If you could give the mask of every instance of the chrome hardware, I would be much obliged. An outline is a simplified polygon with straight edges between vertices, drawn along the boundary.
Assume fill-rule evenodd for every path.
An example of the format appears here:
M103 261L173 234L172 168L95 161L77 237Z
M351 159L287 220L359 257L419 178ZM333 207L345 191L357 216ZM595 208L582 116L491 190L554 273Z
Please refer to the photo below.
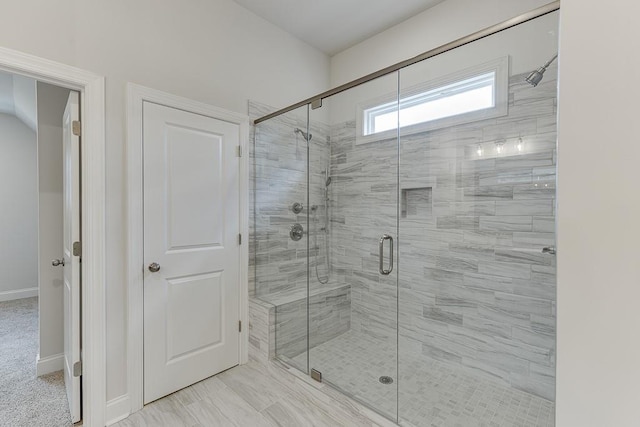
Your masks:
M52 260L52 266L56 267L59 266L64 266L65 264L65 263L64 259L54 259L56 260Z
M160 271L160 267L161 268L159 264L155 262L152 262L148 267L149 271L153 273Z
M76 256L81 256L82 254L82 245L80 241L77 241L73 243L73 255Z
M379 272L384 275L388 275L392 272L393 268L393 239L390 235L384 234L379 241ZM390 245L389 267L386 271L383 266L384 250L384 241L389 239Z
M542 253L555 254L557 253L555 246L548 246L550 247L545 247L542 249Z
M80 377L82 374L82 361L78 361L73 364L73 376L76 377Z
M79 121L72 121L72 132L74 136L81 136L81 122Z
M394 382L392 377L388 376L383 376L379 377L379 382L386 385L392 384Z
M310 375L313 380L320 382L322 382L322 373L316 369L314 368L312 368L310 372Z
M301 203L297 202L295 202L291 207L292 212L296 214L298 214L302 212L303 210L303 206Z
M297 241L301 240L304 234L304 230L302 225L297 223L291 227L290 232L290 234L289 232L290 237L293 241Z

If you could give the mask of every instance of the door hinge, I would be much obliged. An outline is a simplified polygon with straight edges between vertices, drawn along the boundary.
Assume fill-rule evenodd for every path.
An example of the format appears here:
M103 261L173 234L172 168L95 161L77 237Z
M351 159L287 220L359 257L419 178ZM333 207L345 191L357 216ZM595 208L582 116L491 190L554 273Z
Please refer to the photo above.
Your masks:
M81 122L79 121L72 121L72 131L73 135L77 136L81 136Z
M241 245L242 243L242 234L238 234L238 244Z
M78 361L73 364L73 376L76 377L80 377L82 374L82 361Z
M239 144L239 146L237 146L237 157L242 157L242 148Z
M81 256L82 254L82 247L81 242L77 241L73 243L73 255L76 256Z
M242 321L239 321L239 332L242 332Z

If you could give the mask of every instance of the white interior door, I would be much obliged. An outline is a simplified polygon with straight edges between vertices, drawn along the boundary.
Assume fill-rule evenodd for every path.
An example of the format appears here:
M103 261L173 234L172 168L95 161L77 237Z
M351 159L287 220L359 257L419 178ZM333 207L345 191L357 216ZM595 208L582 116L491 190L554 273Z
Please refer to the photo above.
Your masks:
M239 126L212 118L146 102L143 106L144 206L144 403L150 402L238 364L239 360L239 190L239 159L235 156L239 141Z
M64 193L63 212L64 300L64 379L72 420L77 423L81 418L80 376L74 375L74 364L80 361L80 256L74 256L73 244L80 241L80 137L75 135L73 131L73 121L79 121L79 96L77 92L71 90L63 116L63 189Z

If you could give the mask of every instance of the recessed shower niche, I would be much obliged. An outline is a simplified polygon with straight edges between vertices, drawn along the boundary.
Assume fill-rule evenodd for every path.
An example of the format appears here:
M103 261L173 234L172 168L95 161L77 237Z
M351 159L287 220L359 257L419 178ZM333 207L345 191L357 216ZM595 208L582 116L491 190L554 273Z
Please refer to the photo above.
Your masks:
M433 204L432 193L432 187L418 187L414 188L403 188L401 191L401 207L400 218L424 217L432 215L432 202Z

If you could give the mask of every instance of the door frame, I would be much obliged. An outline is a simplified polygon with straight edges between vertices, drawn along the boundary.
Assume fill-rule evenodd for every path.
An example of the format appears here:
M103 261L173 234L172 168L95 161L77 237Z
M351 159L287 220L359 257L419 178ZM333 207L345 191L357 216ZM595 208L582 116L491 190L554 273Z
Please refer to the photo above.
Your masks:
M81 266L82 288L81 302L83 309L81 313L82 343L82 417L84 425L97 426L105 426L106 394L105 335L106 291L106 278L105 199L105 77L81 69L10 49L0 47L0 70L33 78L39 81L74 90L80 92L81 132L82 136L81 171L81 204L82 216L81 220L82 262Z
M239 220L240 230L244 238L240 250L240 266L239 313L243 326L239 343L239 364L245 364L248 360L248 263L249 222L248 201L249 163L248 159L249 117L204 103L128 82L127 89L127 186L128 190L127 201L128 228L127 233L128 252L127 256L128 346L128 383L130 406L130 413L138 411L144 406L143 401L144 384L143 355L144 316L143 273L144 269L143 248L143 128L143 103L146 101L239 125L242 156L240 158L240 216Z

